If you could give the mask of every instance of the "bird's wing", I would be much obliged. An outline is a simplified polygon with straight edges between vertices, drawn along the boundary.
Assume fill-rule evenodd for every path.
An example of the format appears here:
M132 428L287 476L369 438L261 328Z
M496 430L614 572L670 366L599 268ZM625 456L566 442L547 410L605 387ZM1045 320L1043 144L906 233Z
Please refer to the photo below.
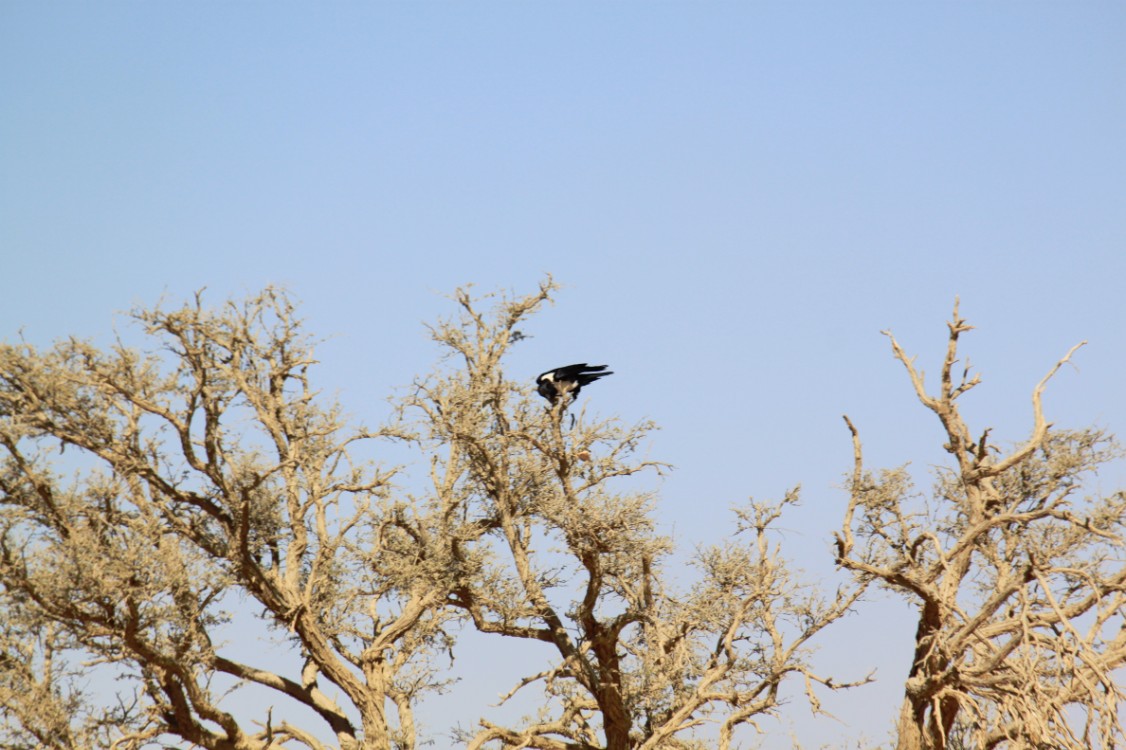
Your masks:
M594 382L603 377L613 374L614 373L608 371L606 372L588 372L579 374L575 380L582 385L587 385Z
M551 372L556 380L569 379L574 379L581 375L591 372L598 372L606 369L608 365L600 365L592 366L586 363L578 363L557 368L548 372Z

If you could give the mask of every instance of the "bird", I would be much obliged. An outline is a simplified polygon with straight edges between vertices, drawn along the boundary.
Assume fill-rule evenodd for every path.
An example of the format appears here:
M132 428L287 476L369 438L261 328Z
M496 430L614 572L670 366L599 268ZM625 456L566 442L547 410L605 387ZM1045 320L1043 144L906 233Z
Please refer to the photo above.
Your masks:
M589 365L585 363L579 363L553 369L545 372L538 376L536 380L538 393L553 404L558 403L561 398L569 394L572 400L577 397L582 387L613 373L606 370L607 365Z

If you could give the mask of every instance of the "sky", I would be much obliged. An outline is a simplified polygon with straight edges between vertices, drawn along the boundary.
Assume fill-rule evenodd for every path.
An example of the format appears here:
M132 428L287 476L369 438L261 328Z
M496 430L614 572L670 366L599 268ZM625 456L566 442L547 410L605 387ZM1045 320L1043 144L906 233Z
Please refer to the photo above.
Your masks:
M718 541L731 531L730 507L750 496L767 500L801 483L805 502L787 522L783 551L813 579L835 585L828 540L842 513L852 450L841 414L856 422L872 466L912 465L922 479L942 458L939 424L917 402L881 331L889 329L926 372L937 374L953 303L975 327L962 346L985 382L964 401L971 423L1009 444L1029 434L1031 388L1073 344L1089 341L1052 383L1044 402L1049 421L1126 433L1126 136L1126 5L1117 2L579 3L3 3L0 7L0 337L44 344L69 334L106 341L131 307L187 298L201 288L215 304L279 283L300 299L309 331L324 339L317 379L359 419L376 422L387 413L386 400L439 356L423 325L454 312L447 295L460 286L528 293L549 273L564 286L553 306L535 318L507 364L510 376L523 378L571 361L608 362L616 374L583 391L589 409L629 421L651 418L661 426L647 452L677 468L660 486L659 520L683 549ZM824 638L818 658L846 680L877 668L877 684L825 702L842 721L813 720L799 710L765 729L793 733L809 745L861 736L885 738L910 660L911 611L875 595L839 631ZM428 716L436 730L447 715L473 717L478 695L463 689ZM1126 486L1121 464L1101 474L1099 490Z

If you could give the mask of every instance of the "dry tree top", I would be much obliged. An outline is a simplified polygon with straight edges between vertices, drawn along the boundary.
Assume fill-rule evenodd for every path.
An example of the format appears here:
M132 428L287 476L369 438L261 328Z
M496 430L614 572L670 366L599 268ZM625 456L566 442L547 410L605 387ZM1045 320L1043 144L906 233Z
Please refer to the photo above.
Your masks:
M1084 482L1099 466L1122 455L1117 445L1102 430L1056 430L1044 417L1041 397L1048 382L1083 344L1075 345L1032 390L1032 431L1027 440L1008 451L990 442L990 427L972 429L959 410L959 399L981 383L980 375L958 370L960 338L971 329L955 307L936 393L927 391L924 376L889 332L893 355L904 365L919 401L941 421L953 465L940 471L927 501L922 504L904 468L873 473L864 467L859 431L846 416L855 451L849 503L836 541L837 563L864 581L875 582L919 606L915 646L898 727L900 749L960 747L1071 748L1109 747L1126 740L1120 718L1122 689L1115 673L1126 662L1124 533L1126 496L1120 492L1103 497L1083 495Z
M12 748L139 748L166 743L227 750L276 747L415 748L423 737L413 718L419 700L440 695L461 628L471 627L494 638L497 650L519 640L539 643L550 667L517 678L509 694L531 692L543 706L539 715L504 726L484 716L458 736L467 748L530 747L563 750L731 746L737 729L774 712L786 677L803 679L815 708L814 684L842 686L812 672L806 660L807 642L849 609L859 586L824 601L791 575L767 533L780 507L758 503L739 512L730 541L699 551L697 584L676 592L662 570L672 542L658 533L651 513L657 498L625 480L665 467L638 456L653 425L593 417L569 398L546 406L527 382L506 377L503 360L530 316L552 298L550 279L528 297L454 295L458 314L429 328L444 356L438 369L409 388L391 425L372 431L350 425L314 383L316 356L289 297L277 289L208 309L200 295L178 309L139 310L132 316L153 343L147 354L118 344L105 350L71 339L43 351L25 343L0 347L0 716L0 742ZM395 472L355 460L357 446L406 442L430 469L426 488L399 486ZM241 685L266 693L274 709L248 717L235 709L228 691ZM247 637L280 637L296 658L285 667L270 663L244 642ZM87 669L108 669L120 678L110 699L88 689ZM236 607L259 631L226 628ZM79 454L83 459L72 474L57 468Z
M651 424L602 418L581 399L541 400L534 383L505 373L505 357L556 290L550 278L529 296L454 294L455 315L428 328L441 354L437 368L405 389L391 423L373 431L353 424L317 388L314 346L288 296L277 288L209 309L200 294L179 308L139 310L131 315L151 344L146 352L67 339L43 350L24 342L0 346L0 745L16 749L141 748L412 750L445 728L417 726L418 703L441 700L466 629L476 629L500 651L522 641L540 650L544 665L517 676L502 701L523 693L541 707L535 715L502 722L484 699L479 719L443 740L476 749L621 750L735 747L748 733L767 731L791 680L817 714L823 693L851 685L813 670L810 647L846 647L821 636L875 583L919 606L918 632L899 723L899 747L1079 747L1123 740L1114 670L1123 663L1123 496L1083 497L1083 480L1117 451L1099 431L1055 431L1041 413L1042 381L1033 394L1034 429L1027 442L1006 453L964 422L957 401L979 378L954 376L959 337L970 328L955 314L936 394L892 338L922 404L942 421L953 462L922 504L903 469L873 472L864 466L859 433L851 424L855 462L835 557L851 580L824 596L787 565L773 527L798 494L737 508L726 537L695 552L691 582L681 584L665 570L673 545L653 521L656 495L635 479L667 468L643 456ZM361 459L394 444L412 449L426 473L422 483ZM263 637L280 643L292 657L279 665L254 646ZM253 713L231 698L239 690L255 690L269 708ZM90 674L112 675L113 695L91 688Z

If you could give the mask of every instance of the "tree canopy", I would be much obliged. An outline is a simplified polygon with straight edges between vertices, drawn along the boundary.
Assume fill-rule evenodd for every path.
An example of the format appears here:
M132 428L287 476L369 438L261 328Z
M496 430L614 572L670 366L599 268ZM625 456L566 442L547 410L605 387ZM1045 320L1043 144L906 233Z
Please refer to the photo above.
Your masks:
M65 339L45 350L24 342L0 346L0 742L11 748L144 748L166 743L227 750L278 747L409 750L424 742L414 717L420 700L439 700L465 629L473 628L501 649L518 641L536 642L552 655L546 668L529 671L509 691L534 694L540 712L517 723L498 721L482 706L480 720L448 738L466 747L566 750L736 747L740 732L777 713L787 679L801 685L814 713L821 709L818 692L859 686L870 677L822 675L810 663L811 645L877 587L919 607L918 632L897 731L900 748L1091 746L1123 739L1116 674L1126 657L1123 617L1123 494L1082 497L1085 478L1119 449L1099 430L1057 431L1043 417L1039 384L1033 395L1034 428L1027 442L1006 453L964 422L956 401L980 379L955 375L960 336L970 328L955 312L937 394L929 394L913 361L890 339L923 405L940 418L953 462L924 498L903 468L873 473L864 464L859 432L848 419L855 456L835 549L841 582L826 592L797 576L773 530L797 489L775 502L750 502L733 512L729 535L695 551L690 582L677 581L666 568L674 547L655 522L656 494L637 478L667 470L642 451L654 425L603 418L564 397L547 406L528 383L505 376L505 356L556 289L550 279L528 296L454 294L455 314L429 328L443 358L397 398L395 417L375 430L352 424L315 383L315 348L288 294L275 288L210 309L200 294L177 309L141 309L131 315L152 345L141 350ZM234 616L257 623L257 637L279 639L293 658L284 664L262 663L248 644L224 640ZM426 470L424 482L362 458L394 444L408 448ZM274 694L276 710L250 717L232 707L230 692L247 683ZM84 674L108 668L119 678L114 696L90 690Z

